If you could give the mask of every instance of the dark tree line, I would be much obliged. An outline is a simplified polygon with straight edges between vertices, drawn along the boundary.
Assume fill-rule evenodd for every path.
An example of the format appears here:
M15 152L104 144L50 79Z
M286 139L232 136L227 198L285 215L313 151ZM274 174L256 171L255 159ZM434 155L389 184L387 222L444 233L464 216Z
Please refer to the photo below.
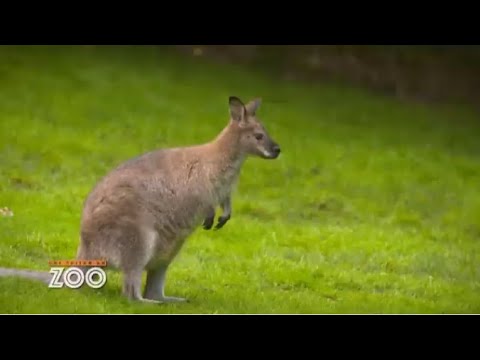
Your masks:
M219 60L240 63L258 68L276 76L307 81L339 81L367 88L411 100L450 102L466 102L477 105L480 98L480 45L406 45L402 46L346 45L224 45L218 46L202 45L200 46L177 46L181 50L197 56L206 56Z

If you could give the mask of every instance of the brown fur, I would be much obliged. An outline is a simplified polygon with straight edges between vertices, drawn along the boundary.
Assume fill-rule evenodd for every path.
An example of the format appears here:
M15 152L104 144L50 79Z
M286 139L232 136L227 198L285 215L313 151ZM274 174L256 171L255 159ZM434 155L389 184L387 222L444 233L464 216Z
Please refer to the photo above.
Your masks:
M231 217L231 192L238 179L243 164L248 156L257 156L274 160L279 154L280 148L270 137L255 114L261 100L256 99L245 105L237 97L229 97L230 121L217 137L208 143L186 147L162 149L150 152L122 164L99 181L85 201L81 221L81 237L77 255L77 259L106 259L108 266L119 269L124 276L123 294L131 299L152 302L184 301L184 299L165 296L164 291L166 271L188 237L203 221L205 230L213 225L216 207L221 206L223 211L216 228L221 228ZM141 275L147 270L147 281L144 294L141 294Z

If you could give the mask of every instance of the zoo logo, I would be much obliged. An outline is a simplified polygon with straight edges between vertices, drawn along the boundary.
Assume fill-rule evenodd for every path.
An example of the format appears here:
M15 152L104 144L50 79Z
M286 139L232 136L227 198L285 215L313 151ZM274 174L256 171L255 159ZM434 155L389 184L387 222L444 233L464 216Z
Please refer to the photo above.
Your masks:
M65 261L50 261L49 265L57 265L50 268L50 274L54 274L48 286L50 288L63 288L65 286L72 289L76 289L82 286L86 282L88 286L95 289L99 289L105 285L107 279L105 271L100 266L106 266L106 261L102 260L67 260ZM79 267L75 266L90 267L86 272L82 271ZM95 279L95 275L97 275L98 279Z

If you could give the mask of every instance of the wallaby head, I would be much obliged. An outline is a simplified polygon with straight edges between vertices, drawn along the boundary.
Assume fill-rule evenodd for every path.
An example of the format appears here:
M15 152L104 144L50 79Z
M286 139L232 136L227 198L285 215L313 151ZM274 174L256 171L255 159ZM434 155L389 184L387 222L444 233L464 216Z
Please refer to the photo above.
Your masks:
M237 145L244 154L252 156L256 156L265 159L276 159L280 153L280 147L271 137L256 114L261 102L261 98L256 98L245 104L236 96L229 97L230 119L230 127L235 129L238 137L238 141Z

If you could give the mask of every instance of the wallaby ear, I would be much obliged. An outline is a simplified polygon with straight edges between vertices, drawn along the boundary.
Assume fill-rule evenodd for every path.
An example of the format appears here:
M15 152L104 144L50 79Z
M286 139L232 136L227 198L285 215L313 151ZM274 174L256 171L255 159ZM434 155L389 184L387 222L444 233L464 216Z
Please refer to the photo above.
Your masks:
M246 110L245 106L241 100L238 97L232 96L229 97L229 102L230 114L233 120L238 121L244 121L246 116Z
M262 100L261 98L256 98L252 100L245 106L248 114L252 116L256 114L257 110L261 104Z

